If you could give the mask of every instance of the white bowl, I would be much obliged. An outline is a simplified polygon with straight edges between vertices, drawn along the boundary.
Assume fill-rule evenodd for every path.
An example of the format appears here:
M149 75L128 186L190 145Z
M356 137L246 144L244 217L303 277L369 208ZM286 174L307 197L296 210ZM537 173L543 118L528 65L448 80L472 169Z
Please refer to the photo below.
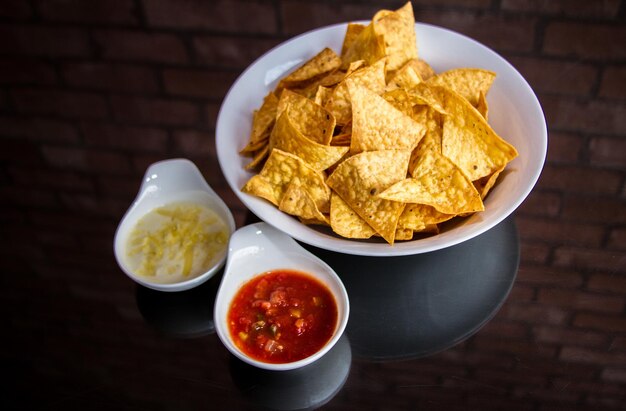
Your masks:
M119 224L115 234L114 245L114 251L117 262L126 275L136 282L146 287L160 291L181 291L190 289L203 283L213 276L224 265L227 254L226 247L207 271L199 275L184 281L173 283L160 283L149 281L148 277L136 275L130 267L126 257L127 253L126 246L129 236L139 219L156 208L177 202L190 202L206 206L215 212L225 223L228 229L228 237L235 229L235 222L232 214L227 206L208 184L196 166L190 161L186 159L173 159L154 163L147 169L137 196Z
M306 250L288 235L265 223L257 223L238 229L231 237L227 262L222 280L215 299L214 320L217 335L228 350L239 359L258 368L277 371L291 370L309 365L320 358L335 345L343 333L347 324L349 315L349 301L347 292L340 278L328 264ZM228 313L233 299L241 287L251 279L267 272L281 269L294 270L308 274L327 286L335 299L338 317L335 329L329 341L316 353L298 361L287 363L270 363L259 361L242 352L233 342L228 325Z
M302 34L274 48L254 62L234 83L223 102L218 117L216 132L217 151L220 165L229 185L246 207L262 220L278 228L298 240L316 247L349 254L377 256L409 255L433 251L457 244L472 238L490 229L512 213L525 199L535 184L542 170L547 150L547 129L542 109L532 89L516 69L494 51L467 37L449 30L425 24L415 24L420 57L425 60L438 72L454 68L467 67L483 68L496 72L497 76L488 95L490 123L496 132L517 148L519 156L511 162L485 201L485 211L450 225L438 235L405 242L397 242L392 246L378 241L346 239L319 228L302 224L295 218L280 211L267 201L241 192L241 188L253 174L243 169L250 159L237 154L246 144L250 133L252 114L261 104L265 95L276 86L278 79L316 54L326 46L340 52L347 24L338 24Z

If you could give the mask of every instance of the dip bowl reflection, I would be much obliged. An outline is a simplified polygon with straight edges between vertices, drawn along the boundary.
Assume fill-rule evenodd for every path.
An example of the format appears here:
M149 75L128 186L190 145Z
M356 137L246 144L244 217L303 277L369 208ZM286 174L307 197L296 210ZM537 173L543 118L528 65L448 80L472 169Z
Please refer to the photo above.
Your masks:
M345 330L349 315L349 299L342 281L330 266L306 250L290 237L265 223L258 223L240 228L231 236L227 261L222 280L215 300L214 321L217 335L225 346L234 356L251 365L263 369L277 371L293 370L311 364L326 354L337 342ZM279 271L293 271L308 275L326 287L334 299L337 311L337 319L328 340L315 352L303 358L288 362L274 362L256 357L243 350L237 343L238 337L231 332L229 317L233 301L245 284L261 275ZM306 339L308 334L304 333L300 337Z

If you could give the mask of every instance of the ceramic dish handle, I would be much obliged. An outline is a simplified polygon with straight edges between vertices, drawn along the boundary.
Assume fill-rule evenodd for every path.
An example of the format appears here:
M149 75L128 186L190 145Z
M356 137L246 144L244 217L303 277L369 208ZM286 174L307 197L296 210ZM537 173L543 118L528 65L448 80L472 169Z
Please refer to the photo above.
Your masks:
M201 190L207 190L211 195L217 196L213 189L207 183L194 163L186 159L179 158L179 159L164 160L153 164L148 168L144 176L140 190L140 193L147 193L159 190L161 195L170 192L175 192Z

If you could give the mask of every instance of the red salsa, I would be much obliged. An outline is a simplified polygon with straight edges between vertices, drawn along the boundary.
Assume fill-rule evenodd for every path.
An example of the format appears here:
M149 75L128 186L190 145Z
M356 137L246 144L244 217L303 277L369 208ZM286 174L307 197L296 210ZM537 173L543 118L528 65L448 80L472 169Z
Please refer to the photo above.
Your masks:
M338 314L336 302L328 287L313 277L297 271L287 270L277 270L255 277L244 285L235 296L229 310L228 319L231 336L237 345L244 353L257 360L269 363L283 363L292 362L306 358L321 349L330 339L336 327Z

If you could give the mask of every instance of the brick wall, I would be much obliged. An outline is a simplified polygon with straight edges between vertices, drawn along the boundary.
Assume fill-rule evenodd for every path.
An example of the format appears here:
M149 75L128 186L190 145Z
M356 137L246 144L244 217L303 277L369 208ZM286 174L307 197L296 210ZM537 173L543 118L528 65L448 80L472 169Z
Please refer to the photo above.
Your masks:
M67 306L64 318L50 318L51 323L95 321L102 316L94 301L116 307L122 317L132 311L133 299L119 292L123 279L110 284L110 272L116 269L110 246L116 224L134 196L146 167L154 161L179 156L191 158L235 212L240 226L246 211L223 181L214 146L214 129L220 102L237 75L256 58L281 41L306 30L341 21L367 19L379 8L397 8L403 1L335 0L91 0L4 0L0 6L0 229L2 272L22 276L1 292L5 303L33 298L35 283L49 287L34 293L42 301L32 303L33 314L69 294L73 300L85 303L82 317ZM511 297L496 318L468 342L424 362L432 365L432 379L447 386L475 392L467 402L483 409L496 409L514 397L522 409L567 409L576 404L592 409L624 407L626 387L626 2L622 0L585 1L481 0L413 0L416 20L443 26L470 36L499 52L521 71L536 91L545 111L550 137L547 163L538 185L516 214L522 245L522 264ZM94 294L83 277L86 270L104 287ZM490 383L505 380L507 390L490 392ZM15 329L32 331L32 324L17 323ZM460 377L440 379L444 369Z

